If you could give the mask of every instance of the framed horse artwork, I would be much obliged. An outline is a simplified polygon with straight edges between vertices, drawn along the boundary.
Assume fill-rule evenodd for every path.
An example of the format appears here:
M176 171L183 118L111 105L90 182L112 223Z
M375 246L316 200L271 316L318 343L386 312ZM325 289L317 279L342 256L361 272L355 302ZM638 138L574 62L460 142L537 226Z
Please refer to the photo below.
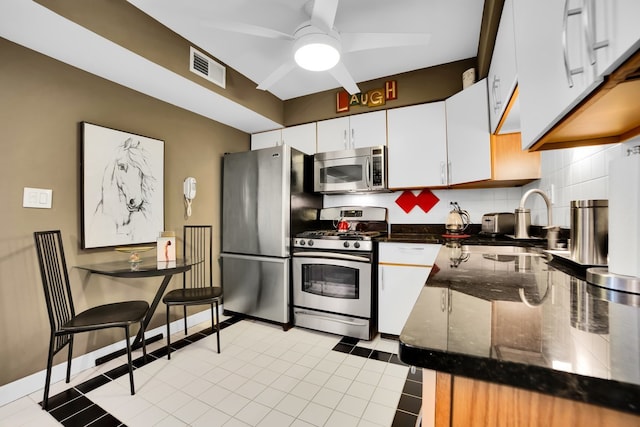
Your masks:
M164 141L96 125L82 121L82 245L84 249L148 243L155 243L164 228Z

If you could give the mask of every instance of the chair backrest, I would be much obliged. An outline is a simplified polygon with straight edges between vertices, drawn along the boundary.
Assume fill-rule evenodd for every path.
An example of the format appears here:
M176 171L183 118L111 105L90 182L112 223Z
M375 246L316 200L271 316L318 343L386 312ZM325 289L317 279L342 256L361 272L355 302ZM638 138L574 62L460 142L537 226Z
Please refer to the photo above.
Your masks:
M183 257L199 262L192 266L190 271L184 273L183 278L183 284L185 288L191 287L192 288L198 287L213 286L212 277L212 225L185 225L183 232Z
M60 230L50 231L34 232L34 237L46 302L52 333L60 330L60 326L72 318L75 314L61 235ZM67 336L58 337L56 348L60 348L66 343Z

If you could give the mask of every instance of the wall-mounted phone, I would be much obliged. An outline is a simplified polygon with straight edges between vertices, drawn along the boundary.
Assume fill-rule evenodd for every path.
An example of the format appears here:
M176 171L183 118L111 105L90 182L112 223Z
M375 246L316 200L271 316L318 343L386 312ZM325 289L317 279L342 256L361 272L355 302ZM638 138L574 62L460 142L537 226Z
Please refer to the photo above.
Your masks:
M186 214L187 218L191 216L191 204L196 195L196 179L192 177L189 177L184 180L183 189L186 207Z

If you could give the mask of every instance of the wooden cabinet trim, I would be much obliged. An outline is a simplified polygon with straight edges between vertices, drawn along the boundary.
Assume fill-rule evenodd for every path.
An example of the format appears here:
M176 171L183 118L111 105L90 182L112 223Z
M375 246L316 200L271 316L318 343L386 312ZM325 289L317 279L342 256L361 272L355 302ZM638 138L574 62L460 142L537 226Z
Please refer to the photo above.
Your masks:
M434 427L451 427L452 405L453 383L452 379L453 375L447 373L437 372L436 375L436 396L435 419Z
M606 78L604 82L529 149L531 151L566 148L622 142L640 134L640 117L637 113L640 105L640 51L638 51L614 72Z
M640 425L640 417L636 415L614 410L607 408L518 388L437 372L436 377L436 412L435 427L464 427L473 426L490 427L527 427L534 426L557 427L571 426L592 427L608 426L625 427L635 427Z

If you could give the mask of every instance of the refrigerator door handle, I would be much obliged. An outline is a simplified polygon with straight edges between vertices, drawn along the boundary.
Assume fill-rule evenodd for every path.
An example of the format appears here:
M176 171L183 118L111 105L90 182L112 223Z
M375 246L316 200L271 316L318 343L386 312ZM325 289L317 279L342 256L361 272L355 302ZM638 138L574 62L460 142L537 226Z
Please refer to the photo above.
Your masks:
M250 260L261 261L268 261L276 263L283 263L287 262L290 258L282 258L270 257L250 255L233 254L227 253L221 253L220 256L222 258L230 258Z

